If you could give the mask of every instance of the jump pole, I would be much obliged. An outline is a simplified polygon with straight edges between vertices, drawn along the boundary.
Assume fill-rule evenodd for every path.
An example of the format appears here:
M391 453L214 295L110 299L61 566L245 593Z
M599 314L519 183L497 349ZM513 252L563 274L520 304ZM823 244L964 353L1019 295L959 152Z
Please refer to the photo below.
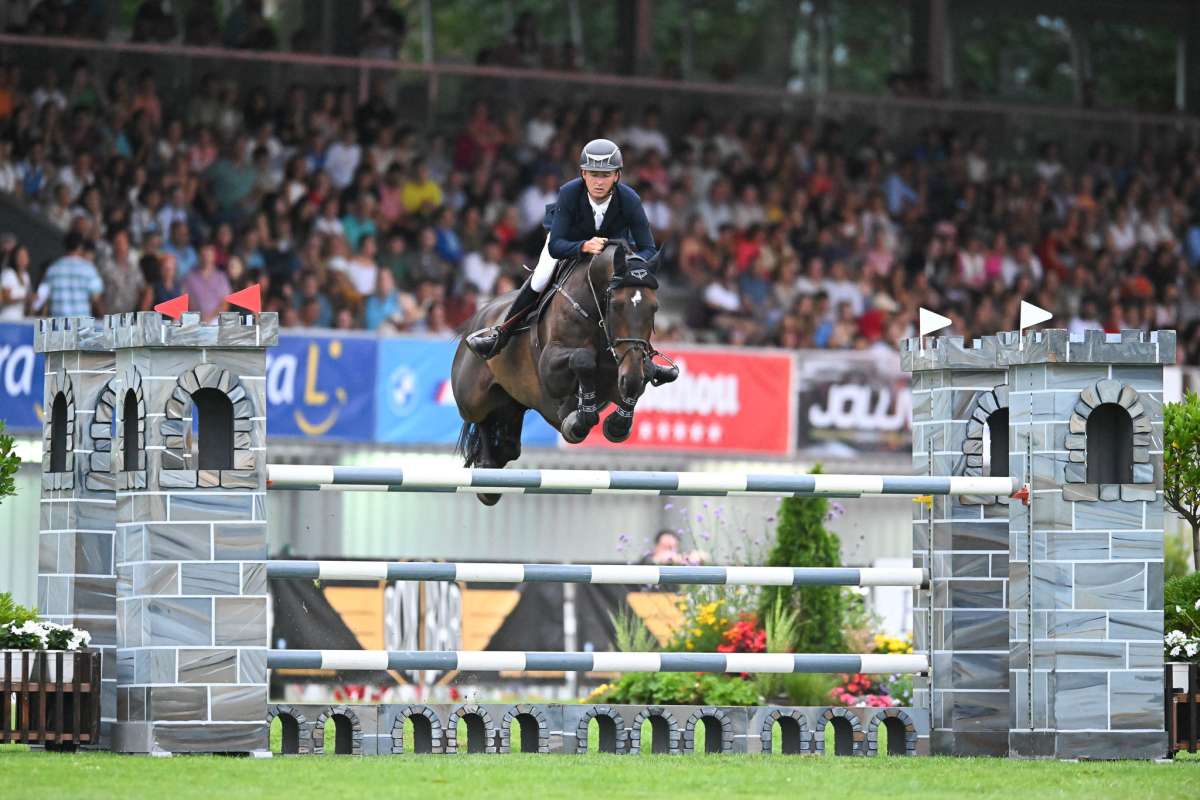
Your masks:
M590 584L668 585L821 586L927 586L927 576L924 570L915 568L826 568L618 565L528 564L358 561L298 561L267 561L267 577L279 579L409 581L457 581L487 583L529 583L552 582Z
M648 672L766 673L834 673L913 674L929 672L926 655L819 654L598 652L305 650L271 650L266 659L270 669L319 669L341 671L423 670L492 672L507 671Z
M274 490L287 490L571 494L620 493L683 496L725 496L758 495L781 496L948 495L1010 496L1019 489L1019 481L1008 477L851 475L752 474L723 472L661 472L551 469L543 470L445 467L426 463L402 464L398 466L374 467L270 464L267 468L267 488Z

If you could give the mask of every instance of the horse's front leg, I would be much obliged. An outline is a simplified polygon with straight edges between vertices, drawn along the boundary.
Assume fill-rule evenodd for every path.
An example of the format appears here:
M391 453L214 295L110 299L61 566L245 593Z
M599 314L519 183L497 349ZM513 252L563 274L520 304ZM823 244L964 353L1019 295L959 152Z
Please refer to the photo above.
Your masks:
M569 381L576 385L576 407L560 419L559 431L566 441L573 444L581 442L599 421L596 381L597 363L595 353L587 348L556 348L547 350L541 361L542 381L553 394L564 397L569 393L569 388L562 386L563 375L570 375Z

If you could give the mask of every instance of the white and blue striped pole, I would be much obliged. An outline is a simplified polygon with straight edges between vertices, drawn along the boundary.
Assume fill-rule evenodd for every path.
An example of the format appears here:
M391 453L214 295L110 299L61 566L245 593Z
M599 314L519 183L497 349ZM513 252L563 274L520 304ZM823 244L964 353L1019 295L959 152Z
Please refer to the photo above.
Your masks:
M1017 479L1003 477L850 475L816 474L755 474L720 472L661 472L551 469L541 470L448 467L418 462L388 467L372 467L268 464L268 488L275 490L300 490L562 494L620 493L687 496L764 495L825 496L896 495L1011 495L1019 488Z
M355 581L455 581L489 583L559 582L593 584L665 585L822 586L924 586L928 580L923 570L915 568L822 568L632 565L591 565L354 561L268 561L267 574L269 578Z
M512 671L646 672L768 673L835 673L914 674L928 672L928 661L925 655L714 653L587 652L459 651L277 650L268 652L268 667L272 669L318 669L342 671L424 670L489 672Z

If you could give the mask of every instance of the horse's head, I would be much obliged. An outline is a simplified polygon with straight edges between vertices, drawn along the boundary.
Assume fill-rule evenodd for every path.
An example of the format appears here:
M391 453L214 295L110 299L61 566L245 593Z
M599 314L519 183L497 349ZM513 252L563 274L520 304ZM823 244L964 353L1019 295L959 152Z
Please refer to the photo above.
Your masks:
M625 259L619 249L614 255L613 273L607 288L608 294L607 322L612 350L618 369L618 389L621 397L628 402L637 400L644 390L654 349L650 343L658 304L657 294L658 284L650 265L639 259Z

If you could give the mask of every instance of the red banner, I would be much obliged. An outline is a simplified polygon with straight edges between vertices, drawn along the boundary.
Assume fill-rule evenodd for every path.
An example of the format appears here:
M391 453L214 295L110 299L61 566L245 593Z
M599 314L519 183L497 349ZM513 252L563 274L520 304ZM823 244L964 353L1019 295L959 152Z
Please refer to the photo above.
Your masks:
M667 351L680 367L680 377L673 383L657 388L648 386L637 405L632 434L626 442L614 445L604 438L599 425L580 446L788 455L792 452L794 441L791 407L793 389L791 356L783 353L748 353L744 350L678 348Z

